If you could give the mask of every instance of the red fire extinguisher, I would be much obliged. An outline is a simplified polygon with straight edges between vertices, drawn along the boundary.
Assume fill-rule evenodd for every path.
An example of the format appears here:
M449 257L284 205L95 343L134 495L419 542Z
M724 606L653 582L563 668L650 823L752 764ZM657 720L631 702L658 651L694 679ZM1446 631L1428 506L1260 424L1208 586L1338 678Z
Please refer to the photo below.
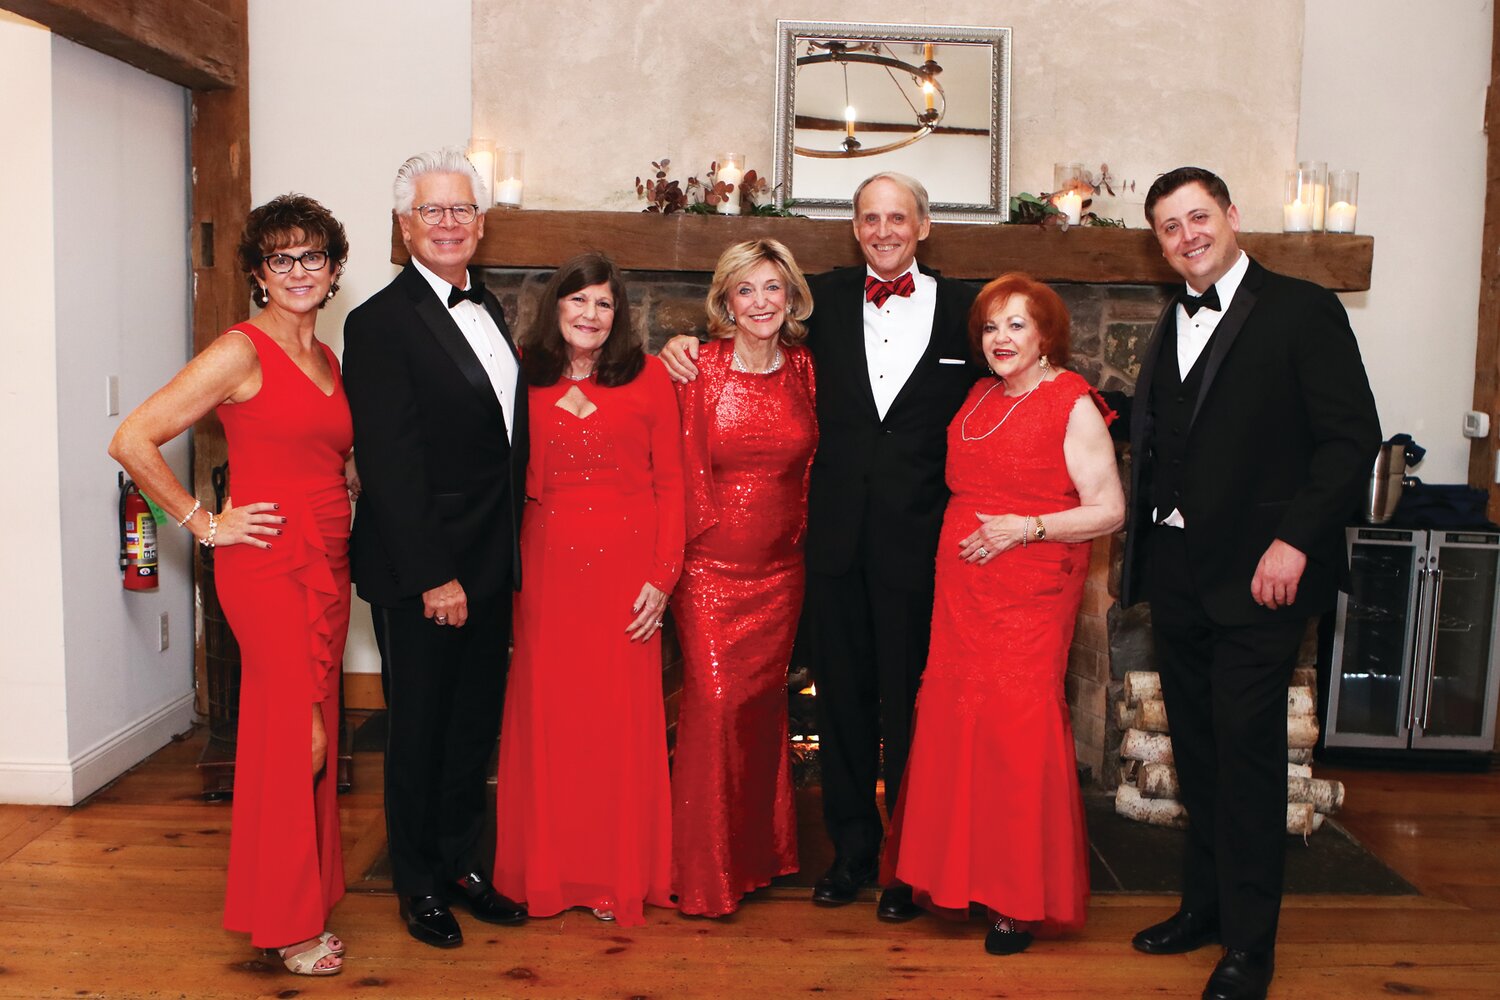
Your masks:
M156 528L156 522L145 499L134 482L121 475L120 511L121 531L120 565L123 572L123 585L126 590L140 591L157 589L159 585Z

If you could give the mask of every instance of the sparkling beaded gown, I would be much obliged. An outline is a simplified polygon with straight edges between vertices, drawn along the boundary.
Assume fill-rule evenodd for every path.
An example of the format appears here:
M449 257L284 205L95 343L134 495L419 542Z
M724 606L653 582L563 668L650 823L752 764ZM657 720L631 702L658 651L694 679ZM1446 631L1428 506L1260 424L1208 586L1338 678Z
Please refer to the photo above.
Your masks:
M817 439L812 358L803 347L783 348L783 365L771 374L733 371L733 341L718 339L700 351L698 380L679 387L688 491L688 539L682 580L672 606L685 661L673 778L674 883L682 912L716 917L735 911L743 895L797 869L796 821L788 753L786 676L804 590L803 533L805 529L808 475Z
M917 703L913 744L886 855L885 874L912 886L916 900L930 908L966 917L971 901L1050 933L1077 928L1084 922L1089 893L1086 837L1064 678L1090 556L1090 543L1035 542L1006 550L983 566L961 561L958 544L980 524L974 513L1047 513L1076 507L1079 500L1064 463L1063 440L1070 414L1079 397L1093 392L1082 377L1065 370L1023 399L1007 398L990 378L977 384L949 427L946 479L953 494L945 513L938 554L932 640Z
M259 355L263 385L252 399L216 408L227 438L231 497L234 503L277 502L287 522L268 550L241 543L214 549L215 589L242 653L238 731L224 928L249 933L255 947L277 947L318 936L344 888L334 761L337 747L339 677L350 612L349 540L350 508L343 467L353 443L352 424L336 358L321 344L333 372L334 390L326 395L264 331L246 322L231 329L248 337ZM320 704L329 743L328 764L314 781L310 757L310 705Z
M635 616L631 609L646 581L671 594L680 570L683 542L683 484L678 409L670 380L658 359L647 357L645 369L630 383L605 389L592 378L528 389L531 443L521 544L523 585L515 604L515 646L504 706L498 774L495 884L501 893L526 903L532 916L550 916L575 905L612 911L621 926L644 924L644 903L671 906L671 814L659 630L644 642L630 640L625 628ZM555 404L575 386L598 408L581 418Z

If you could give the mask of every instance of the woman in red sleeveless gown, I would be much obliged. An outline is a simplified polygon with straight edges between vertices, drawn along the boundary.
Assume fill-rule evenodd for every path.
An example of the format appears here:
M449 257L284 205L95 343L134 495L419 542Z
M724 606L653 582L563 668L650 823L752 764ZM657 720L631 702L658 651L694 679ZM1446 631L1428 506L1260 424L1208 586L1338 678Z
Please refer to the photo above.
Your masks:
M735 244L720 257L707 299L711 340L698 355L699 378L679 386L688 494L688 542L674 616L684 655L684 674L673 775L674 885L682 913L720 917L736 910L743 895L797 869L796 821L788 754L786 676L804 591L803 546L809 473L817 436L812 355L800 345L812 304L806 283L788 249L772 239Z
M350 457L352 426L336 358L315 336L316 311L332 296L348 249L343 227L320 204L303 196L289 194L251 212L238 250L256 301L265 307L255 320L231 328L122 422L110 450L140 486L213 551L218 596L241 650L241 680L225 928L250 933L253 946L277 949L290 972L328 976L341 971L344 943L325 930L325 920L344 892L335 776L328 747L338 727L339 676L350 608L348 549L350 497L358 489ZM215 408L224 426L229 451L230 493L218 515L208 512L180 485L161 457L159 447Z
M1118 530L1123 518L1123 497L1106 421L1114 416L1080 375L1062 369L1068 358L1069 315L1055 292L1023 275L1010 274L988 284L970 313L971 343L997 377L977 383L950 426L946 476L952 495L945 513L938 556L932 639L918 698L912 749L886 855L886 873L928 908L966 918L971 902L987 906L994 922L985 944L992 954L1013 954L1029 945L1034 930L1052 933L1082 926L1089 896L1087 846L1064 680L1074 624L1090 559L1091 538Z
M599 254L586 254L562 264L543 292L539 314L520 344L527 379L531 443L521 544L523 587L516 599L515 645L504 706L498 775L495 886L538 918L580 905L623 926L644 924L644 903L670 907L670 801L661 674L661 617L680 570L683 539L683 490L679 418L671 383L659 361L646 357L634 337L622 277L612 262Z

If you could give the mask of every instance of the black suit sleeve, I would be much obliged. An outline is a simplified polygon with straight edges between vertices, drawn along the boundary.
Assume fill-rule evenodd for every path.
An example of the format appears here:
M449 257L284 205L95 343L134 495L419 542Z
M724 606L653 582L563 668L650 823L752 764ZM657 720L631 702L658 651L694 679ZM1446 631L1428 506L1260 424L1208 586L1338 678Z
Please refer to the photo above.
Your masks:
M420 419L401 325L367 307L351 313L345 327L344 379L354 425L356 459L363 488L362 504L374 515L401 592L416 595L457 578L457 568L428 479L420 433ZM410 323L420 323L414 314Z
M1291 344L1297 391L1314 445L1306 479L1291 501L1275 535L1305 553L1316 551L1321 540L1340 535L1358 504L1381 440L1378 416L1356 340L1343 306L1332 293L1318 288L1306 304L1306 329Z

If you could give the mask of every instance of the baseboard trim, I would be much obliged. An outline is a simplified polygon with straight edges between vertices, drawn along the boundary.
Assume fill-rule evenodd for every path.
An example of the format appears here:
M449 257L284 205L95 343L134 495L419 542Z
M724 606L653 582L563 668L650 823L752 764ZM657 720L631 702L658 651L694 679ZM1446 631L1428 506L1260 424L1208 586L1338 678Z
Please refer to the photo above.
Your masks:
M176 735L190 728L194 720L194 694L189 691L137 721L122 728L67 762L27 761L0 761L0 802L7 803L72 806L106 785L165 745Z

